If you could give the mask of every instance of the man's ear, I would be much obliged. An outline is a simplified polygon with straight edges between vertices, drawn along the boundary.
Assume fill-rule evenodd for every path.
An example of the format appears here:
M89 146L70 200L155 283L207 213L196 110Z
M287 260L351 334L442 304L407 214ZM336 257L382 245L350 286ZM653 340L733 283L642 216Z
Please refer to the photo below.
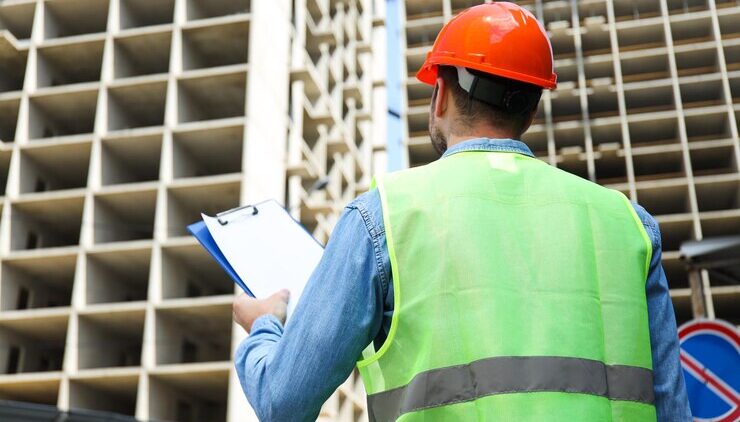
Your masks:
M445 83L444 78L438 77L436 81L435 90L433 96L433 100L434 104L433 111L435 117L441 117L445 114L447 107L447 98L448 90Z

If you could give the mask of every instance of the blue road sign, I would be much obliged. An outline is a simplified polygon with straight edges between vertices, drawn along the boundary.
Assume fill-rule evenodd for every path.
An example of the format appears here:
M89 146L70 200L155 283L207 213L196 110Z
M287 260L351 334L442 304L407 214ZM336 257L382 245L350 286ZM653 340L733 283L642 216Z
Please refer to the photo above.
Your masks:
M684 372L691 410L696 421L729 422L740 421L740 349L740 335L735 325L719 320L693 320L681 326L679 332L681 362Z

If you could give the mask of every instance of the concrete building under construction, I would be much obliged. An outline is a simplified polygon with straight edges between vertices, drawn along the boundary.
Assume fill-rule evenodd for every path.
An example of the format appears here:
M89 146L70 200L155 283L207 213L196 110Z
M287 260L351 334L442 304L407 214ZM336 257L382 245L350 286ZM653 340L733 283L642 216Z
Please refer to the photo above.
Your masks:
M536 120L523 139L540 159L579 176L620 191L640 203L658 219L663 235L663 263L670 285L679 324L692 318L692 300L686 266L680 259L679 247L685 241L740 233L740 143L737 124L740 113L740 2L733 0L532 0L515 2L529 9L544 25L552 40L558 83L557 91L544 93ZM418 166L437 158L428 140L427 123L432 88L417 81L415 75L444 23L463 9L483 2L470 0L406 0L402 2L402 93L403 148L405 165ZM740 285L721 271L701 272L696 282L703 291L703 301L693 308L703 310L706 316L722 318L740 325Z
M371 177L386 170L386 82L400 76L401 104L403 166L417 166L435 159L426 130L431 89L413 78L442 25L462 9L482 1L460 0L389 0L400 19L401 65L386 76L385 0L0 0L0 316L0 398L77 409L111 411L145 420L188 422L254 420L231 365L231 355L245 333L230 320L234 285L184 228L203 212L210 214L270 197L282 198L293 214L323 243L327 240L343 205L370 186ZM692 317L689 280L678 250L683 241L740 233L740 2L724 0L521 0L544 24L553 39L559 87L544 94L537 120L525 139L539 158L575 174L619 190L643 204L662 223L665 266L680 323ZM701 274L706 314L740 323L740 289L716 272ZM364 395L360 380L353 374L323 408L321 420L366 420Z
M359 0L0 0L0 353L0 398L77 409L112 411L140 419L185 422L255 420L242 393L231 362L232 351L245 335L232 321L233 283L186 230L186 225L199 220L201 211L210 214L271 197L282 199L321 242L326 240L342 204L368 188L374 166L384 167L385 132L377 132L372 119L385 119L383 61L372 57L384 54L383 1ZM321 417L330 420L354 420L363 416L364 403L361 382L353 375L326 404ZM329 185L316 193L309 189L315 182L328 177Z

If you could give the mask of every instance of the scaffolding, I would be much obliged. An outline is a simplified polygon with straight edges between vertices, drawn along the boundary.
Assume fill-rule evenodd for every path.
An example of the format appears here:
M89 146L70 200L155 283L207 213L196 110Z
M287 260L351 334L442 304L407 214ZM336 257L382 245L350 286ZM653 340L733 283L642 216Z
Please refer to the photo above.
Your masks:
M119 413L122 420L221 421L254 420L231 363L232 353L246 333L232 322L233 283L184 227L201 216L272 197L283 200L320 241L326 241L343 203L368 188L372 172L384 168L384 64L384 42L383 0L147 0L0 0L0 398L53 406L72 419ZM362 384L354 374L322 408L321 420L351 421L366 418ZM328 177L329 185L324 191L306 194L309 186Z

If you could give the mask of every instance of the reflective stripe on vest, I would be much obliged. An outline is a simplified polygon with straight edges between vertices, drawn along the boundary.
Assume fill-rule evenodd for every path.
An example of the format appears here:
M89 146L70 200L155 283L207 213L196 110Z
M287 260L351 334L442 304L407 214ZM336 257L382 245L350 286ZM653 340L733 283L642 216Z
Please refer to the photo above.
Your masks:
M606 365L598 361L576 358L531 356L527 357L497 357L479 360L468 364L431 370L417 374L408 385L368 396L368 404L372 421L393 421L403 414L429 408L467 401L494 394L537 392L563 392L587 394L605 397L611 400L626 400L650 404L654 404L654 394L651 370L634 366Z

